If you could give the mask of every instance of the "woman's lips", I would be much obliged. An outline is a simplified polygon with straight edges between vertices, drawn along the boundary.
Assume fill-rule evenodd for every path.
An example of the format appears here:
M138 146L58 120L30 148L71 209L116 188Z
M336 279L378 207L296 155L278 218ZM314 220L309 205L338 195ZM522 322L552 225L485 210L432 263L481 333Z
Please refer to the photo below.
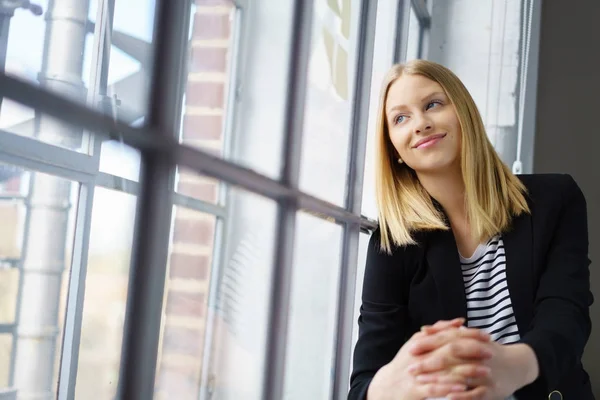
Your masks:
M432 135L419 141L415 147L416 148L420 149L429 147L434 145L446 136L446 133L442 134L440 134Z

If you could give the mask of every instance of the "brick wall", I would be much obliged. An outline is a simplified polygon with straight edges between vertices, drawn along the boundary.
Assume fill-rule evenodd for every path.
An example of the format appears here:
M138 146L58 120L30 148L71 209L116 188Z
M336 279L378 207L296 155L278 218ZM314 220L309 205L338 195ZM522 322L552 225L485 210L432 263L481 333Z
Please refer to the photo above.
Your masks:
M166 297L157 374L157 399L197 399L201 374L207 302L214 239L215 217L179 207L174 212L175 219L166 289ZM231 26L233 6L230 0L196 0L196 10L193 23L193 34L190 46L182 140L185 144L217 153L222 153L222 131L225 115L224 104L227 90ZM178 186L178 192L206 201L216 202L219 188L215 181L187 171L180 171Z

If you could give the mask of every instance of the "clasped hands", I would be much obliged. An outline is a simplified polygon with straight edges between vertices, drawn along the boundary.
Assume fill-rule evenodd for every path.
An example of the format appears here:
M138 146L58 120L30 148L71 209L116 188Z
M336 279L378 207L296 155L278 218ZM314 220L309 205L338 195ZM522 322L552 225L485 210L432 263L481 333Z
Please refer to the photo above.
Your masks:
M534 381L538 373L537 361L531 348L524 344L502 345L492 341L489 335L478 329L462 327L464 320L460 318L450 321L440 321L433 325L424 327L407 341L391 362L380 369L372 380L367 396L368 400L424 400L430 398L445 398L453 400L503 400L520 388Z

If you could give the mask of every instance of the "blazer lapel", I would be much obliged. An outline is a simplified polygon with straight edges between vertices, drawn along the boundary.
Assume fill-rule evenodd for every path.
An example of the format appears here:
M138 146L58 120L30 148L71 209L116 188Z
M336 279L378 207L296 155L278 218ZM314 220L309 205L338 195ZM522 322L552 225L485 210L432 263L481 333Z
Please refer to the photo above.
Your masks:
M503 241L505 246L507 282L517 324L521 335L523 335L527 330L533 314L533 259L532 254L533 244L532 225L531 216L527 214L523 214L513 220L513 225L511 230L503 235Z
M453 234L451 230L443 231L438 231L430 232L426 254L427 261L438 291L443 310L443 318L448 320L460 317L467 318L466 303L466 298L459 256L456 243Z

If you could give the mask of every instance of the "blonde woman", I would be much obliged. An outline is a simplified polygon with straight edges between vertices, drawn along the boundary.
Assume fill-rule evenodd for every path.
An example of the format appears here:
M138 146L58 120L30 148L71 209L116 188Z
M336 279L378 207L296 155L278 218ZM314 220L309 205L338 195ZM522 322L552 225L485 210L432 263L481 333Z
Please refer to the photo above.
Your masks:
M465 399L564 399L593 400L589 379L580 359L591 331L589 308L593 301L589 281L588 237L585 196L569 175L513 175L493 149L473 99L459 79L445 67L428 61L418 60L391 68L382 88L377 135L377 197L380 222L369 243L356 348L349 399L390 400L420 400L430 398Z

